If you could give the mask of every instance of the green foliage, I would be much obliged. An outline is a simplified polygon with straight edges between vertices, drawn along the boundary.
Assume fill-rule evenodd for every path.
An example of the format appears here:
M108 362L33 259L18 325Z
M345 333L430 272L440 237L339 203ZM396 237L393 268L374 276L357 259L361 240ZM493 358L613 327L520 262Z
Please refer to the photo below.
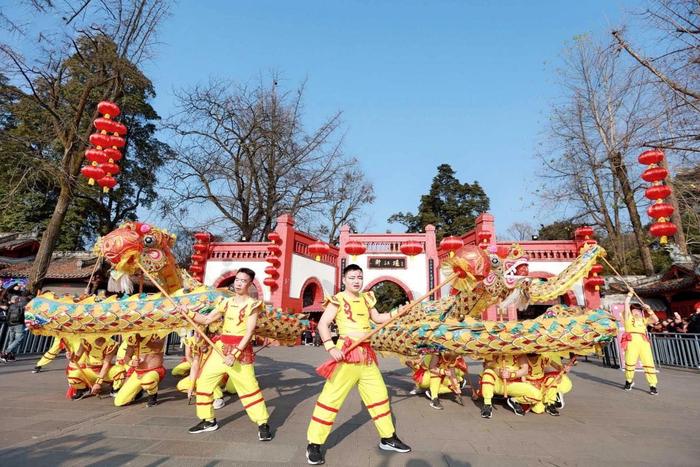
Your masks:
M455 173L449 164L442 164L437 168L438 172L433 179L429 192L421 197L417 214L399 212L389 217L388 222L395 223L401 223L407 227L407 232L417 232L423 230L427 224L435 225L437 241L449 235L461 235L474 228L476 216L489 210L490 200L476 180L473 184L462 183L455 177Z
M574 222L570 220L563 220L561 221L557 221L547 225L541 225L537 235L539 240L572 240L574 237L574 233L577 228L583 226L584 224Z
M408 302L408 298L403 289L396 284L390 281L381 281L370 289L375 293L377 300L376 309L381 313L388 312Z

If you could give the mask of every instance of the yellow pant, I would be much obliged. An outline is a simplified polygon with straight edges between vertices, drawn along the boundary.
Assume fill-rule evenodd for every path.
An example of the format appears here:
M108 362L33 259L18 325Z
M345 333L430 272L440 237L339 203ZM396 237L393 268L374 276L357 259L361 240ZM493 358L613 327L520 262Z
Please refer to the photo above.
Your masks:
M97 367L89 367L78 369L75 365L71 364L68 369L67 376L68 382L70 386L76 389L82 389L91 388L95 383L98 377L100 369ZM123 377L123 373L119 367L111 366L103 382L114 382Z
M50 347L47 351L36 364L37 367L42 367L46 365L55 359L59 354L61 350L60 346L61 342L61 338L54 338Z
M651 344L645 340L643 335L637 334L632 334L631 341L628 342L625 354L625 375L626 381L631 382L633 381L635 370L638 360L642 360L641 361L646 379L649 385L655 387L657 383L656 371L652 354Z
M226 366L217 352L213 352L205 362L201 373L197 380L196 395L196 414L200 419L212 420L214 416L213 402L215 389L218 387L223 376L228 374L229 381L235 389L250 419L258 425L268 422L269 416L263 397L256 378L252 364L242 364L236 361L232 367ZM217 342L216 346L221 350L222 346L221 342Z
M213 391L213 398L214 400L223 398L223 392L225 391L231 394L235 394L236 390L233 383L231 378L228 379L225 385L218 384ZM176 386L177 390L186 394L192 386L192 379L188 377L180 379Z
M156 394L158 391L158 384L160 380L160 376L157 371L153 370L145 373L140 376L135 372L130 375L117 393L117 395L114 401L115 406L123 406L133 401L138 392L142 389L150 395Z
M368 410L381 437L386 438L394 435L395 429L392 421L388 393L380 371L377 364L339 363L331 377L326 382L316 404L307 432L308 443L323 444L328 436L338 412L351 389L357 385L361 397Z
M190 373L191 366L190 362L186 361L183 361L177 365L172 369L171 374L174 376L186 376Z
M548 375L539 384L539 389L541 396L541 401L537 402L532 405L530 410L534 413L543 413L546 405L554 403L558 393L566 394L571 391L572 387L571 381L566 374L563 374L558 384L553 384L557 377L557 373L546 374ZM533 383L528 383L531 384L537 388L537 384Z
M431 396L434 397L438 395L452 392L449 386L450 381L448 376L440 376L432 374L428 371L426 371L417 387L421 389L429 389ZM458 381L462 380L463 376L462 372L457 369L455 373Z
M507 393L510 398L521 404L529 404L534 406L542 401L542 396L541 392L538 388L531 384L519 381L508 381L507 386ZM498 376L494 370L486 369L481 376L481 389L484 401L484 404L491 405L494 394L504 395L506 391L506 386L503 380Z

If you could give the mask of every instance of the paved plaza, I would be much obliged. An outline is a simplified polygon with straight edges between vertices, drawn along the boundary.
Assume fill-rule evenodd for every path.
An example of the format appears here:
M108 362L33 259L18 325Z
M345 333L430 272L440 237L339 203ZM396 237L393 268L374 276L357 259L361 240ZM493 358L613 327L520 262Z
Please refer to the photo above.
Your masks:
M385 358L380 363L389 389L399 436L414 449L410 454L387 453L377 449L378 436L355 390L342 408L327 444L326 464L361 466L421 466L622 465L700 465L700 375L695 371L661 369L658 397L649 396L641 373L632 392L621 391L622 372L591 362L580 362L572 371L573 388L560 417L528 414L521 418L497 403L492 420L481 420L478 407L466 396L464 408L446 399L443 412L430 408L425 397L407 395L412 386L409 371L395 359ZM322 348L265 348L257 355L257 372L271 415L270 423L276 435L271 443L258 442L256 427L247 419L236 396L227 396L227 406L217 412L220 430L191 436L186 430L197 422L193 406L187 406L186 396L174 390L176 379L169 375L163 382L158 406L149 409L142 403L115 409L111 398L90 398L79 401L66 401L65 360L55 361L41 374L30 374L35 359L27 359L0 367L0 465L136 465L140 466L305 465L306 428L322 382L313 369L327 357ZM171 369L180 358L168 357L165 365ZM472 382L480 365L471 363Z

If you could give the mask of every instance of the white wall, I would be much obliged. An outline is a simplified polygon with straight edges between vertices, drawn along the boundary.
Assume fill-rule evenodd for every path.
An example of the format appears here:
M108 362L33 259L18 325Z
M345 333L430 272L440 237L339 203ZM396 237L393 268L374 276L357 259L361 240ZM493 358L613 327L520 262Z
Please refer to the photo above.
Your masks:
M353 262L363 268L363 274L365 287L378 278L384 276L395 278L403 283L411 292L414 299L419 297L428 291L428 274L427 257L425 253L420 254L412 257L406 257L406 269L370 269L368 266L368 257L402 257L402 254L388 253L373 253L370 255L365 254L355 257ZM347 264L351 263L352 258L348 257Z
M289 298L301 298L302 290L303 286L309 278L314 277L319 280L323 289L324 296L334 295L336 267L295 254L292 257Z
M256 280L262 289L263 293L262 301L271 302L271 289L263 284L266 274L263 270L270 264L264 261L217 261L209 260L206 264L206 269L204 277L204 284L211 286L223 275L229 272L237 270L243 267L249 268L255 272L256 276Z

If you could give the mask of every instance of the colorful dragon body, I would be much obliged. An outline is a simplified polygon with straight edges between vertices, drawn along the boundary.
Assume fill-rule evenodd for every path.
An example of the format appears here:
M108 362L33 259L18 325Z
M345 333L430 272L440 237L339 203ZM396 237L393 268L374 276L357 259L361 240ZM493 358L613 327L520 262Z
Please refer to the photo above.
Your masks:
M374 336L371 343L377 350L396 353L407 356L415 355L423 349L448 350L477 358L499 353L590 352L594 347L611 339L617 332L615 321L606 311L556 305L538 319L522 321L487 321L478 319L487 307L494 304L511 304L521 308L530 303L542 303L562 295L590 271L597 258L605 253L600 246L592 246L559 275L544 281L532 281L513 275L514 268L524 260L522 250L514 247L508 252L484 252L474 247L466 247L444 265L448 274L455 266L469 271L469 275L454 282L455 294L439 300L424 302ZM71 303L47 293L32 300L27 307L26 318L29 327L35 334L54 335L104 335L142 333L166 334L190 326L167 297L157 294L134 294L124 299L113 297L100 301L93 295L77 303ZM100 239L96 247L101 255L111 263L110 290L130 293L134 289L131 280L142 265L177 304L192 308L210 309L232 292L203 286L177 267L171 251L174 236L143 223L129 223ZM289 314L268 307L259 317L255 334L285 341L295 340L307 325L302 316Z
M73 335L95 336L104 335L146 333L166 335L173 331L191 326L173 304L191 309L196 308L204 312L210 310L220 301L234 294L227 289L218 289L204 286L189 276L185 271L178 268L171 251L175 237L164 231L142 223L134 222L126 224L100 239L96 245L99 255L104 257L113 267L110 273L109 289L114 292L123 292L129 294L133 291L132 277L140 271L140 264L170 297L160 294L136 294L120 299L115 295L101 301L95 296L90 296L76 303L57 298L51 293L42 294L31 301L27 306L25 317L27 325L35 334L60 336ZM257 335L284 341L294 341L309 324L303 316L285 313L267 306L259 316L256 331Z

